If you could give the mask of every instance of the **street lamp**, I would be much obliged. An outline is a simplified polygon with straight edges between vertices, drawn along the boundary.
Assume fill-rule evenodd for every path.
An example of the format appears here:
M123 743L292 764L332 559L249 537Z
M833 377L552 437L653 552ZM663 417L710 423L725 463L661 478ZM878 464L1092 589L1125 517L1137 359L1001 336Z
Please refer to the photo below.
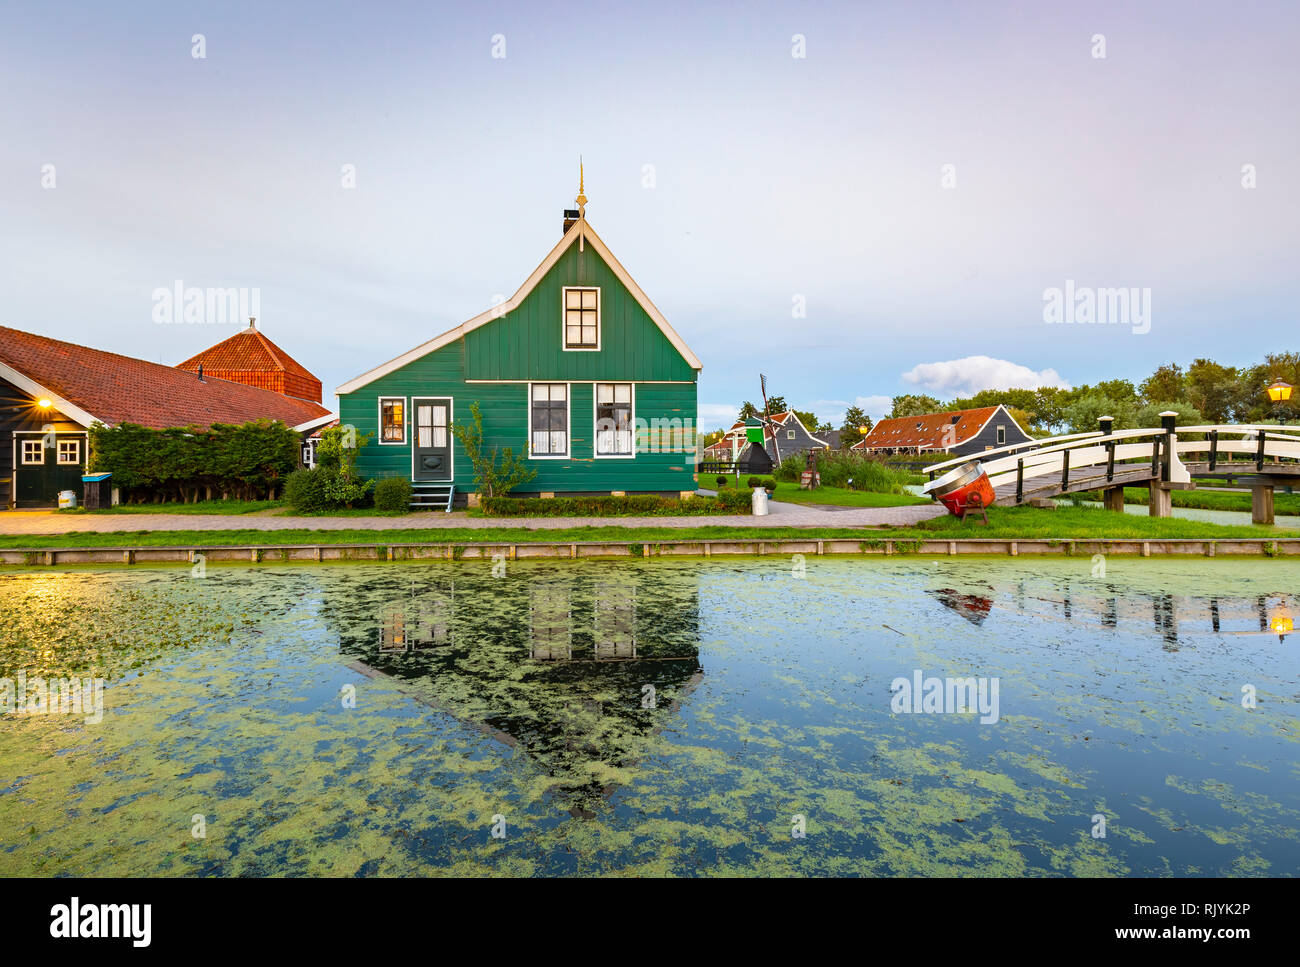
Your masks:
M1267 393L1271 401L1275 406L1275 410L1278 416L1279 425L1285 425L1285 418L1281 415L1284 411L1282 405L1290 401L1293 386L1281 379L1277 379L1267 387Z
M43 397L42 399L38 400L37 405L42 409L49 409L52 405L52 401Z

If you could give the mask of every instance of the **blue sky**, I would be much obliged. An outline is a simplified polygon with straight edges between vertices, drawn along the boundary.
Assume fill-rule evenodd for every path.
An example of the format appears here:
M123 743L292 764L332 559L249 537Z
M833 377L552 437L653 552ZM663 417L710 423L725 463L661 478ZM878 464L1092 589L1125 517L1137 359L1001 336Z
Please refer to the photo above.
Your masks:
M1295 4L1088 3L744 4L277 4L7 4L0 36L0 323L173 364L234 331L232 327L154 323L152 291L174 285L260 288L262 329L332 387L465 320L514 290L554 244L584 156L590 221L702 360L701 422L717 425L740 400L755 398L760 370L777 393L830 419L855 399L877 412L889 395L926 390L944 397L1005 381L1077 384L1118 376L1140 379L1161 362L1205 356L1243 365L1273 350L1298 349L1300 10ZM1150 289L1150 328L1045 324L1043 291L1070 281L1081 287ZM342 188L342 166L355 165L356 188ZM206 58L192 57L192 35L204 34ZM1255 188L1243 187L1243 165L1253 165Z

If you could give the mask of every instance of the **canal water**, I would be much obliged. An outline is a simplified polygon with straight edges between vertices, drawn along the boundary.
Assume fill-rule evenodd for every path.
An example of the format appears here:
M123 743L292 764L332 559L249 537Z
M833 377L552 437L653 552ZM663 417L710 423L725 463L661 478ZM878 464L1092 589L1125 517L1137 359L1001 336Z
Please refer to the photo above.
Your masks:
M1299 589L1295 565L1279 560L784 558L676 561L464 562L243 567L7 570L0 574L0 698L40 694L39 679L105 678L102 715L0 713L0 875L830 874L835 875L1294 875L1300 872L1300 639L1288 632Z

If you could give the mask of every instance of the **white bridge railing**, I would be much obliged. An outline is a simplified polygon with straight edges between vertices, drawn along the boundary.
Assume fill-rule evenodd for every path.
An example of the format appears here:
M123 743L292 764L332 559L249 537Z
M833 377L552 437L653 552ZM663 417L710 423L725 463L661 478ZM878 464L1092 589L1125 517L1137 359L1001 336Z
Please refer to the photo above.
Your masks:
M1223 462L1237 454L1252 458L1255 471L1263 471L1265 464L1285 459L1300 460L1300 437L1270 425L1200 425L1174 428L1150 428L1070 434L983 451L930 466L928 490L942 473L975 459L981 462L994 487L1016 483L1016 503L1021 501L1026 490L1042 490L1043 478L1058 478L1060 493L1071 490L1071 472L1096 467L1099 472L1074 481L1074 489L1088 489L1103 484L1099 468L1105 468L1105 482L1143 470L1144 476L1167 483L1191 483L1185 457L1203 454L1211 472L1227 467L1237 471L1251 462ZM1194 433L1203 439L1186 439Z

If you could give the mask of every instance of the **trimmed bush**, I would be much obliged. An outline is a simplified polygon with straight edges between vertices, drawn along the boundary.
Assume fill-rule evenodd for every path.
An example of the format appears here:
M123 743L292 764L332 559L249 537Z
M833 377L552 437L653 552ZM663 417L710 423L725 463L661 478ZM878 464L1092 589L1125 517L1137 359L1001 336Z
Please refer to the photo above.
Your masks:
M279 421L257 420L239 425L215 424L207 428L192 427L155 430L127 423L111 427L95 424L89 430L88 471L113 473L113 485L121 488L127 503L159 496L189 503L213 494L248 500L264 498L274 493L297 466L300 442L298 434Z
M409 512L412 494L412 489L410 481L404 477L387 477L379 480L375 486L374 495L375 510L390 512Z
M564 516L587 517L620 516L693 516L747 513L751 507L748 493L733 489L714 497L696 495L679 500L656 495L604 496L589 496L536 498L482 497L481 510L488 516Z
M374 484L373 480L359 481L346 478L339 469L318 467L314 469L300 469L289 475L285 489L285 500L297 514L315 514L353 507L365 503Z
M751 489L762 486L762 481L760 477L751 475L747 480L747 487Z

